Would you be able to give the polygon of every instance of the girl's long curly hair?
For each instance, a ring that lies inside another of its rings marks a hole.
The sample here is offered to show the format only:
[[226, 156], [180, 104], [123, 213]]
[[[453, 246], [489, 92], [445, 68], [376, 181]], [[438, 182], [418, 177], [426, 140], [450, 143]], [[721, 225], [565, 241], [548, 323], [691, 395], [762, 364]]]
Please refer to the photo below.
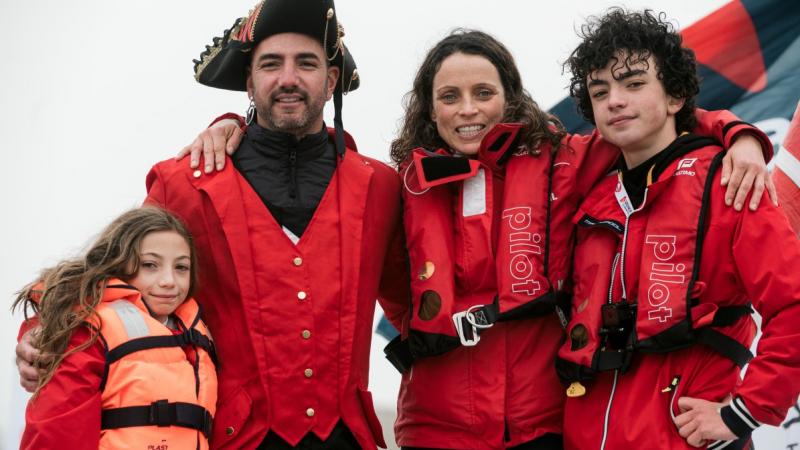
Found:
[[[571, 73], [570, 94], [577, 102], [578, 109], [586, 120], [595, 124], [591, 101], [588, 90], [587, 81], [594, 71], [603, 69], [611, 61], [627, 67], [643, 61], [652, 56], [656, 66], [657, 75], [667, 94], [675, 98], [684, 100], [684, 105], [675, 117], [676, 132], [690, 131], [696, 126], [695, 99], [699, 91], [699, 80], [694, 52], [682, 46], [682, 39], [671, 23], [667, 21], [664, 13], [655, 14], [650, 9], [639, 12], [629, 12], [622, 8], [614, 7], [601, 17], [590, 17], [581, 28], [580, 35], [582, 42], [571, 54], [563, 66]], [[625, 61], [619, 61], [619, 52], [628, 53]]]
[[92, 319], [99, 320], [96, 309], [103, 296], [106, 279], [119, 278], [126, 281], [134, 277], [140, 266], [140, 245], [145, 236], [152, 232], [174, 231], [184, 238], [189, 246], [191, 255], [189, 297], [197, 285], [195, 253], [192, 238], [186, 226], [173, 215], [158, 207], [146, 206], [125, 212], [107, 226], [83, 256], [63, 261], [42, 271], [38, 280], [22, 289], [18, 294], [11, 309], [24, 308], [27, 313], [29, 307], [38, 315], [40, 330], [34, 339], [35, 347], [41, 352], [34, 364], [40, 371], [35, 397], [52, 377], [59, 364], [70, 354], [81, 351], [95, 343], [98, 337], [98, 330], [89, 325], [90, 339], [67, 352], [68, 342], [77, 328], [86, 326]]
[[401, 123], [399, 136], [391, 143], [391, 159], [398, 167], [414, 148], [421, 147], [432, 149], [449, 147], [439, 135], [435, 123], [431, 117], [433, 106], [433, 79], [446, 58], [455, 53], [481, 56], [489, 60], [498, 71], [505, 93], [505, 109], [502, 121], [523, 123], [522, 141], [527, 147], [530, 154], [536, 155], [540, 144], [547, 142], [557, 146], [565, 134], [560, 122], [553, 116], [543, 112], [522, 85], [521, 77], [512, 55], [503, 44], [490, 35], [480, 31], [467, 29], [456, 29], [434, 46], [428, 53], [417, 73], [411, 91], [404, 97], [405, 115]]

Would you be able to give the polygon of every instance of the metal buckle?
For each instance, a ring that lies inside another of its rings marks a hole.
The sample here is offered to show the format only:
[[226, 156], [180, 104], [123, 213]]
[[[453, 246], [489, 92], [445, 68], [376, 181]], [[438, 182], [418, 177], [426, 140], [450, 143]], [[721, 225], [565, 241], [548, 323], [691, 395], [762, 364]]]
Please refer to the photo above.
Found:
[[478, 311], [486, 305], [474, 305], [464, 311], [454, 313], [452, 317], [455, 325], [456, 331], [462, 345], [469, 347], [474, 346], [480, 341], [479, 330], [487, 329], [492, 327], [493, 323], [490, 324], [483, 311]]

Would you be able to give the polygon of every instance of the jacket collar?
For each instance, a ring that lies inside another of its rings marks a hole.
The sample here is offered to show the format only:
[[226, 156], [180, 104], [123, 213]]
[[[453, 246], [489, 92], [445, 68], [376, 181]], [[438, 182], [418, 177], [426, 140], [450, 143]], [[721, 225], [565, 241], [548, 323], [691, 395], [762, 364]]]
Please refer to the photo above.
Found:
[[[678, 166], [685, 156], [690, 152], [709, 145], [719, 145], [714, 139], [691, 134], [684, 133], [671, 143], [663, 150], [643, 164], [648, 166], [646, 173], [646, 190], [644, 203], [639, 208], [648, 209], [674, 179], [673, 174], [678, 170]], [[608, 221], [621, 225], [618, 230], [615, 225], [609, 227], [621, 233], [625, 222], [626, 216], [617, 199], [616, 193], [624, 190], [623, 180], [625, 173], [630, 171], [624, 169], [624, 163], [619, 164], [616, 171], [609, 174], [595, 186], [579, 207], [578, 211], [573, 217], [573, 223], [590, 226]], [[643, 170], [638, 166], [633, 170]]]
[[289, 159], [290, 150], [294, 152], [296, 159], [301, 162], [317, 159], [328, 149], [329, 138], [327, 129], [323, 126], [319, 132], [307, 135], [298, 140], [293, 134], [266, 129], [255, 123], [247, 127], [246, 136], [252, 143], [255, 150], [266, 158], [277, 159]]
[[432, 187], [457, 181], [461, 181], [475, 176], [482, 165], [495, 172], [503, 170], [503, 166], [512, 155], [519, 151], [519, 143], [521, 124], [513, 123], [501, 123], [494, 126], [482, 140], [476, 157], [472, 158], [454, 154], [451, 150], [440, 149], [430, 151], [420, 147], [412, 151], [411, 157], [414, 170], [420, 188], [427, 189]]

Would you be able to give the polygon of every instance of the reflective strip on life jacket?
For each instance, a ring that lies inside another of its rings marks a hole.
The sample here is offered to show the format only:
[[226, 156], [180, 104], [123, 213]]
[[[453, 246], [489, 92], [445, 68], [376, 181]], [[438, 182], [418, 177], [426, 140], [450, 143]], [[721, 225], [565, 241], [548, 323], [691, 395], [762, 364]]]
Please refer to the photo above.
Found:
[[150, 334], [149, 329], [139, 309], [127, 300], [119, 300], [108, 303], [108, 306], [114, 310], [121, 321], [127, 335], [128, 339], [135, 339]]

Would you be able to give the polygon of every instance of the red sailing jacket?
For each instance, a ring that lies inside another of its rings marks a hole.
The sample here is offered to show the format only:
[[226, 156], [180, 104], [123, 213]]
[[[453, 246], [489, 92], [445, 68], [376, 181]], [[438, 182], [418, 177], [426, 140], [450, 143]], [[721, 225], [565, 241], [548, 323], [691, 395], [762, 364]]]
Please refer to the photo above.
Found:
[[[420, 358], [403, 374], [398, 403], [398, 417], [395, 427], [398, 444], [402, 446], [466, 449], [495, 449], [515, 446], [535, 439], [547, 433], [562, 433], [564, 391], [553, 365], [563, 334], [558, 318], [553, 315], [498, 323], [480, 333], [480, 343], [471, 347], [460, 346], [441, 355]], [[505, 166], [498, 170], [485, 170], [493, 184], [486, 188], [486, 211], [480, 214], [492, 216], [491, 229], [486, 231], [487, 220], [479, 215], [462, 218], [454, 216], [455, 208], [411, 210], [416, 201], [410, 199], [423, 188], [407, 181], [411, 190], [403, 188], [407, 242], [412, 261], [418, 262], [411, 266], [416, 293], [425, 292], [420, 275], [428, 276], [426, 246], [433, 253], [440, 252], [442, 246], [452, 245], [457, 263], [450, 267], [434, 264], [431, 282], [442, 272], [455, 274], [452, 281], [455, 301], [462, 302], [456, 297], [473, 298], [460, 304], [488, 303], [499, 293], [498, 278], [511, 291], [517, 277], [502, 264], [494, 264], [494, 258], [506, 258], [510, 263], [517, 254], [512, 246], [512, 233], [519, 230], [508, 229], [508, 250], [499, 247], [504, 186], [514, 186], [535, 197], [544, 184], [537, 177], [551, 170], [549, 269], [548, 285], [557, 287], [570, 268], [574, 228], [571, 220], [582, 198], [610, 167], [619, 155], [618, 149], [604, 142], [595, 133], [588, 136], [567, 136], [549, 164], [546, 156], [539, 159], [515, 154], [507, 164], [509, 168], [518, 160], [532, 159], [515, 172], [511, 180]], [[698, 111], [699, 133], [713, 136], [728, 145], [742, 131], [754, 132], [764, 144], [770, 142], [764, 135], [726, 111], [716, 112]], [[465, 234], [460, 230], [424, 233], [429, 221], [434, 224], [459, 221], [479, 223], [484, 240], [463, 239], [464, 235], [481, 237], [481, 233]], [[531, 223], [541, 227], [546, 223], [546, 202], [538, 202], [540, 211], [531, 211]], [[452, 197], [463, 201], [461, 181], [455, 181]], [[542, 280], [544, 265], [532, 264], [538, 280]], [[530, 280], [523, 260], [516, 275]], [[409, 321], [419, 321], [419, 308], [408, 313]], [[403, 330], [404, 338], [410, 334], [408, 320]], [[530, 233], [546, 236], [540, 229]], [[519, 225], [528, 221], [507, 222]], [[441, 327], [449, 323], [442, 319]]]
[[[219, 358], [219, 399], [211, 444], [213, 448], [255, 448], [270, 429], [293, 444], [310, 431], [325, 439], [338, 418], [342, 420], [365, 450], [383, 444], [382, 432], [374, 411], [368, 387], [368, 365], [375, 300], [380, 295], [387, 316], [397, 324], [407, 301], [406, 275], [399, 222], [399, 176], [385, 165], [350, 150], [345, 153], [308, 228], [296, 246], [290, 242], [251, 187], [229, 162], [223, 171], [209, 174], [191, 170], [185, 161], [166, 161], [154, 166], [148, 177], [148, 202], [159, 204], [183, 218], [195, 239], [203, 281], [196, 296], [204, 311], [204, 317], [214, 337]], [[356, 148], [351, 138], [347, 135], [348, 149]]]
[[[464, 189], [462, 180], [442, 186], [459, 206], [417, 208], [418, 201], [408, 189], [404, 189], [406, 230], [415, 292], [424, 292], [426, 281], [441, 283], [443, 276], [449, 276], [456, 310], [466, 305], [491, 303], [502, 285], [512, 294], [515, 275], [529, 280], [535, 274], [544, 292], [552, 285], [557, 286], [568, 268], [571, 227], [569, 220], [581, 197], [617, 157], [619, 151], [594, 136], [567, 137], [552, 159], [547, 148], [539, 158], [516, 154], [499, 167], [484, 151], [481, 168], [484, 172], [486, 198], [472, 198], [466, 209], [482, 212], [464, 217]], [[495, 449], [527, 442], [548, 433], [560, 433], [563, 392], [552, 365], [563, 332], [555, 313], [536, 318], [497, 323], [480, 334], [480, 343], [471, 347], [460, 346], [442, 355], [418, 359], [402, 376], [396, 432], [399, 445], [408, 446], [471, 449]], [[552, 248], [550, 278], [542, 278], [544, 252], [525, 252], [526, 259], [515, 266], [519, 271], [512, 273], [506, 263], [495, 264], [496, 258], [509, 262], [515, 254], [513, 230], [510, 226], [528, 225], [528, 242], [545, 235], [547, 202], [547, 173], [552, 172], [553, 199], [550, 219]], [[440, 246], [452, 246], [456, 262], [437, 259], [427, 280], [421, 280], [419, 275], [427, 275], [424, 262], [441, 251]], [[530, 221], [511, 216], [503, 218], [503, 209], [511, 210], [530, 206]], [[526, 196], [539, 190], [529, 191], [532, 182], [538, 184], [542, 197]], [[456, 220], [455, 233], [439, 229]], [[594, 153], [592, 164], [586, 161], [590, 147]], [[411, 320], [423, 324], [416, 309]], [[538, 267], [531, 273], [523, 269], [525, 264]], [[452, 319], [447, 318], [440, 323], [453, 327]], [[512, 205], [514, 197], [525, 204]], [[510, 188], [513, 194], [506, 196], [503, 191]], [[509, 249], [498, 250], [501, 242]], [[538, 292], [525, 298], [537, 298]]]
[[[497, 321], [539, 316], [554, 313], [556, 290], [563, 288], [569, 266], [567, 258], [549, 258], [550, 243], [564, 244], [569, 238], [569, 228], [560, 228], [550, 237], [549, 219], [550, 173], [553, 168], [551, 145], [542, 146], [540, 156], [535, 158], [516, 157], [520, 124], [498, 124], [483, 138], [477, 159], [454, 157], [444, 150], [433, 152], [417, 149], [412, 153], [411, 161], [400, 168], [407, 189], [404, 199], [404, 220], [409, 249], [410, 267], [417, 272], [411, 281], [412, 303], [408, 337], [410, 351], [415, 358], [438, 355], [462, 345], [476, 345], [480, 338], [478, 331], [490, 327]], [[555, 288], [551, 287], [550, 278], [555, 280]], [[529, 179], [525, 185], [516, 180]], [[400, 371], [408, 369], [401, 362]]]
[[[564, 424], [565, 449], [606, 448], [656, 448], [670, 449], [691, 448], [678, 433], [672, 419], [678, 414], [677, 399], [685, 395], [719, 402], [732, 394], [757, 421], [778, 425], [800, 391], [800, 352], [793, 343], [800, 335], [795, 324], [800, 320], [800, 280], [792, 270], [800, 261], [800, 246], [782, 213], [772, 205], [764, 205], [756, 212], [738, 212], [724, 205], [724, 188], [719, 186], [720, 172], [709, 178], [704, 231], [698, 233], [699, 210], [710, 162], [721, 149], [710, 144], [669, 160], [660, 177], [656, 168], [642, 205], [628, 216], [623, 212], [624, 190], [619, 189], [616, 173], [606, 178], [585, 199], [574, 219], [579, 226], [575, 253], [574, 298], [568, 340], [559, 351], [559, 357], [596, 370], [603, 345], [608, 352], [629, 344], [599, 338], [604, 304], [636, 303], [632, 334], [635, 347], [648, 351], [674, 350], [664, 353], [634, 352], [626, 368], [596, 372], [593, 379], [581, 382], [586, 392], [566, 400]], [[740, 385], [737, 363], [708, 346], [675, 340], [693, 333], [685, 324], [704, 331], [712, 324], [717, 332], [749, 347], [756, 330], [750, 316], [740, 316], [724, 324], [714, 323], [716, 312], [747, 305], [749, 301], [763, 317], [763, 337]], [[691, 145], [696, 136], [681, 136], [670, 148]], [[695, 261], [694, 242], [700, 242], [701, 257]], [[652, 342], [662, 338], [663, 348]], [[671, 333], [682, 329], [681, 336]]]

